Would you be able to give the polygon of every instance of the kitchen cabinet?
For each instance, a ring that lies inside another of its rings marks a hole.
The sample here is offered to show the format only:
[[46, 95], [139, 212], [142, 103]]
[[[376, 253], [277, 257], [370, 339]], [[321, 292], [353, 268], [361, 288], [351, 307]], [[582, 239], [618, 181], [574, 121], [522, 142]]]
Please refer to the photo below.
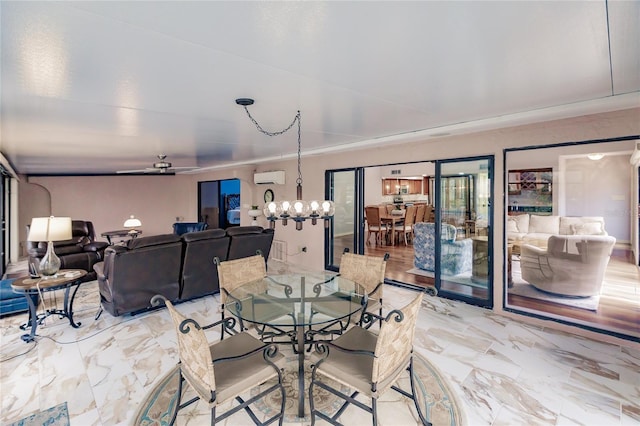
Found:
[[398, 178], [383, 178], [382, 181], [382, 195], [411, 194], [422, 194], [422, 179]]

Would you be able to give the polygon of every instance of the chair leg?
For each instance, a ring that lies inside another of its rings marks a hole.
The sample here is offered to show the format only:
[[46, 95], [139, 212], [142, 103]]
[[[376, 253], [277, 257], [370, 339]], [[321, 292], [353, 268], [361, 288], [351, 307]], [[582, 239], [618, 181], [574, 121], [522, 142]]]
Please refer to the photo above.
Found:
[[211, 409], [211, 425], [214, 426], [215, 426], [216, 422], [216, 408], [214, 405]]
[[377, 426], [378, 422], [377, 415], [377, 400], [376, 398], [372, 398], [372, 422], [373, 426]]

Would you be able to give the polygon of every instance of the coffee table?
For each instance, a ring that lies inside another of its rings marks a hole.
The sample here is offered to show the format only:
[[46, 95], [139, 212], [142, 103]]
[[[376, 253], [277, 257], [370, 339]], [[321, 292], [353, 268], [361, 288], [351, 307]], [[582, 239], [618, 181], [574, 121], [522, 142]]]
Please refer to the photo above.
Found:
[[[75, 269], [67, 269], [65, 270], [60, 270], [56, 276], [52, 278], [35, 278], [27, 277], [19, 278], [12, 282], [11, 286], [14, 291], [25, 295], [29, 306], [29, 321], [19, 327], [23, 330], [31, 327], [30, 333], [21, 336], [22, 340], [26, 342], [30, 342], [34, 340], [37, 327], [45, 318], [51, 315], [57, 315], [68, 318], [71, 326], [77, 329], [82, 323], [75, 323], [73, 319], [73, 302], [83, 277], [87, 276], [87, 271]], [[38, 314], [37, 309], [32, 299], [31, 295], [54, 291], [65, 289], [63, 310], [55, 308], [47, 309], [42, 313]], [[70, 299], [69, 294], [72, 286], [74, 289]]]
[[[304, 371], [305, 347], [332, 336], [323, 332], [323, 327], [340, 320], [349, 319], [365, 307], [368, 301], [365, 289], [358, 284], [343, 277], [324, 272], [295, 273], [268, 276], [260, 280], [247, 283], [231, 291], [225, 305], [225, 310], [238, 318], [243, 322], [249, 322], [263, 327], [260, 333], [262, 338], [277, 343], [292, 344], [294, 351], [298, 358], [298, 417], [304, 417]], [[311, 307], [323, 305], [327, 307], [320, 314]], [[321, 326], [320, 330], [314, 330], [312, 326]]]

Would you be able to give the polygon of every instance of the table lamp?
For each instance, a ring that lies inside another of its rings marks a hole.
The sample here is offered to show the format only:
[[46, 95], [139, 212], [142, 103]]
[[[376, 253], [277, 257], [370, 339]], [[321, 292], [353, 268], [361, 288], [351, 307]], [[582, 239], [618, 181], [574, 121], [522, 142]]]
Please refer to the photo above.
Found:
[[137, 232], [136, 228], [141, 226], [141, 221], [138, 219], [133, 216], [135, 215], [131, 215], [124, 223], [123, 226], [126, 228], [130, 228], [129, 234], [130, 233], [137, 233]]
[[54, 251], [53, 242], [68, 240], [72, 238], [72, 223], [70, 217], [56, 217], [53, 216], [49, 217], [33, 218], [30, 226], [28, 238], [29, 241], [40, 242], [47, 241], [47, 250], [44, 256], [40, 261], [39, 270], [44, 279], [54, 278], [59, 270], [61, 265], [61, 261]]

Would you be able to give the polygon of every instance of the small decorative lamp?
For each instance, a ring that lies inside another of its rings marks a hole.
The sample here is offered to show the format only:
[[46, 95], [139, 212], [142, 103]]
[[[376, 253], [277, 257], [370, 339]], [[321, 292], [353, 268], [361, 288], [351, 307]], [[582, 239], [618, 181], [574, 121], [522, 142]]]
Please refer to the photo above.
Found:
[[54, 278], [59, 270], [61, 265], [61, 261], [54, 251], [53, 242], [68, 240], [72, 238], [71, 217], [52, 217], [33, 218], [29, 230], [28, 240], [38, 242], [47, 241], [47, 250], [44, 256], [40, 261], [39, 270], [44, 279]]
[[140, 220], [134, 217], [134, 215], [132, 215], [124, 222], [123, 226], [126, 228], [131, 228], [129, 232], [132, 233], [137, 233], [137, 232], [136, 228], [140, 227], [142, 225]]

